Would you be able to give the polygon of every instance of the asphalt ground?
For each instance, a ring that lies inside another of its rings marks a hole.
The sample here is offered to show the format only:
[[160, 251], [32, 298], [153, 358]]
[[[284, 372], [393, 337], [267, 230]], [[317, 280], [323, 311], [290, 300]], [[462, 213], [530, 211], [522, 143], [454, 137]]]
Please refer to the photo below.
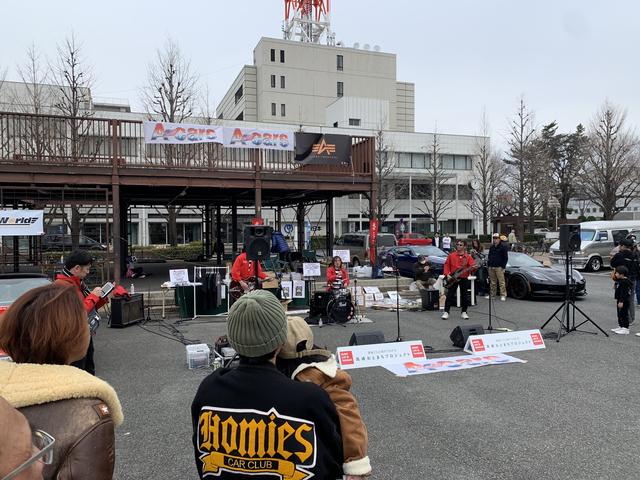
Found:
[[[640, 394], [639, 337], [614, 335], [609, 330], [617, 325], [611, 280], [606, 273], [586, 274], [589, 295], [576, 304], [612, 336], [574, 332], [557, 341], [546, 339], [546, 350], [519, 352], [512, 354], [528, 362], [401, 378], [377, 367], [352, 371], [353, 388], [369, 431], [369, 453], [374, 470], [373, 479], [640, 479], [639, 447], [640, 421], [635, 408]], [[123, 329], [101, 328], [95, 338], [97, 373], [116, 388], [124, 409], [125, 422], [116, 432], [116, 479], [197, 479], [191, 443], [190, 404], [199, 384], [209, 371], [187, 369], [185, 347], [169, 333], [176, 328], [185, 338], [211, 343], [226, 331], [224, 321], [197, 320], [174, 325], [172, 319], [161, 325], [153, 312], [152, 321], [143, 326], [133, 325]], [[470, 308], [470, 320], [462, 321], [456, 308], [448, 321], [441, 320], [438, 312], [400, 312], [401, 334], [405, 340], [420, 340], [438, 350], [453, 349], [448, 335], [455, 326], [463, 323], [488, 325], [488, 301], [481, 297], [478, 306]], [[560, 303], [556, 301], [494, 301], [494, 326], [522, 329], [539, 328]], [[382, 330], [389, 341], [396, 338], [396, 313], [367, 310], [367, 315], [375, 323], [314, 328], [317, 343], [332, 349], [346, 345], [353, 331]], [[544, 331], [556, 332], [559, 324], [554, 319]], [[598, 332], [587, 323], [581, 329]], [[441, 352], [430, 357], [460, 354]]]

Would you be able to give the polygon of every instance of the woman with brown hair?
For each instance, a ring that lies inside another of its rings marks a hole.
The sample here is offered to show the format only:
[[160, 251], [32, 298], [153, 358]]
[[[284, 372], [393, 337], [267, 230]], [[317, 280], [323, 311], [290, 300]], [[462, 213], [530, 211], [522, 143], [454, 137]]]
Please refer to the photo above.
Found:
[[74, 288], [66, 285], [53, 284], [28, 291], [15, 301], [0, 319], [0, 348], [10, 355], [14, 362], [0, 362], [0, 395], [25, 415], [33, 427], [49, 432], [55, 440], [53, 463], [44, 467], [44, 478], [63, 480], [75, 478], [112, 479], [115, 460], [114, 427], [123, 420], [121, 407], [115, 391], [105, 382], [69, 364], [86, 355], [90, 335], [84, 307]]

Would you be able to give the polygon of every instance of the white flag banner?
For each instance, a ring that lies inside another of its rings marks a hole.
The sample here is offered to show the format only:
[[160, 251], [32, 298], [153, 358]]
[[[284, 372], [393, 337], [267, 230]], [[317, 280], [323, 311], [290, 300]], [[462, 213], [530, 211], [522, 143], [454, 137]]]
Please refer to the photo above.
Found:
[[172, 123], [166, 122], [145, 121], [143, 124], [145, 143], [150, 144], [185, 144], [208, 143], [223, 143], [223, 127], [197, 124]]
[[43, 210], [0, 210], [0, 237], [5, 236], [31, 236], [44, 234], [43, 225]]
[[293, 151], [295, 146], [294, 143], [294, 135], [292, 131], [269, 130], [262, 130], [249, 128], [231, 127], [224, 127], [224, 146], [232, 148], [253, 148], [275, 150], [282, 150]]

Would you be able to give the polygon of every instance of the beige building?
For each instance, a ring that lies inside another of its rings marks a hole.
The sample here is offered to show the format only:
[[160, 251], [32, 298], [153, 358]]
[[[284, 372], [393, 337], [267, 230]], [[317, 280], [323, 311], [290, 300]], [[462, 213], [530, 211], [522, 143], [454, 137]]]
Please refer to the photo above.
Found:
[[[243, 68], [217, 107], [217, 117], [223, 119], [319, 126], [383, 128], [387, 130], [413, 132], [415, 127], [414, 83], [396, 81], [396, 54], [380, 52], [378, 47], [350, 48], [262, 37], [254, 50], [254, 64]], [[384, 112], [384, 117], [380, 118], [380, 112]]]

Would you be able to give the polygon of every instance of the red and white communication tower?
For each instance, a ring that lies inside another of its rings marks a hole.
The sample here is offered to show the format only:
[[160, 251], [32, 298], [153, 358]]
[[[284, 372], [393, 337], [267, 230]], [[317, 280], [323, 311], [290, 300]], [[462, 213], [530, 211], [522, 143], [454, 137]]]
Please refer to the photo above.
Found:
[[330, 25], [330, 0], [285, 0], [285, 16], [283, 24], [283, 33], [285, 39], [319, 44], [325, 41], [327, 45], [335, 45], [335, 35], [331, 32]]

